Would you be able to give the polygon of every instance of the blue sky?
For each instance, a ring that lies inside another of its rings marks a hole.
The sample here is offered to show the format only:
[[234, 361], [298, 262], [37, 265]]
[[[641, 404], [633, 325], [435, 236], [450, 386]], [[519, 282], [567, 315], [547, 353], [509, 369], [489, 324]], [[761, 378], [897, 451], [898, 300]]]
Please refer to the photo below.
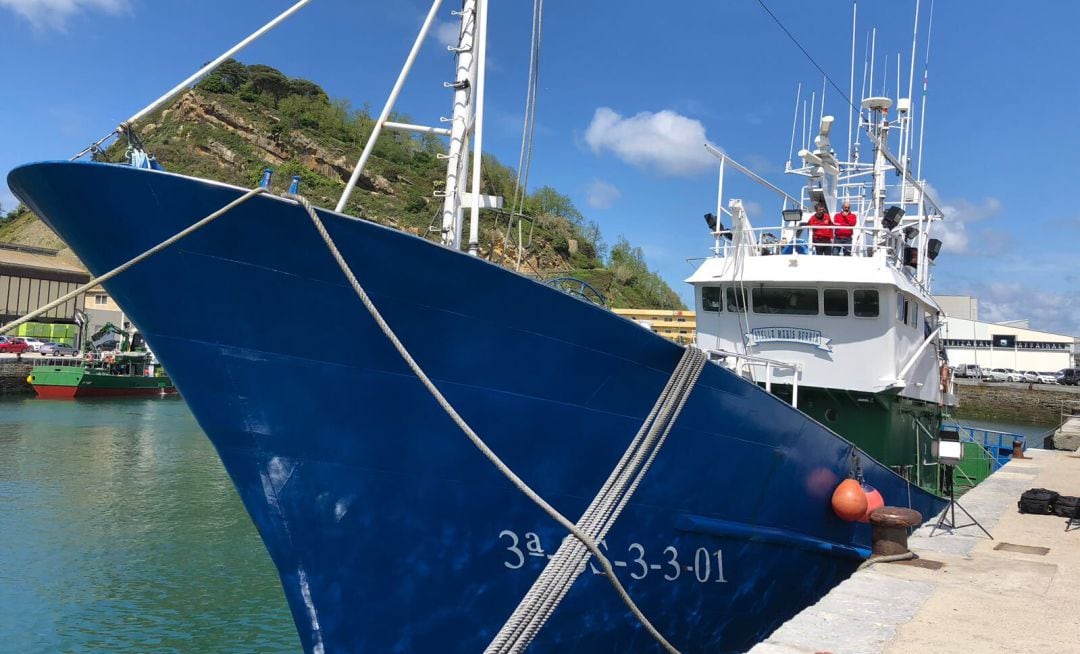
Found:
[[[755, 0], [602, 3], [547, 0], [545, 11], [536, 143], [530, 186], [549, 185], [570, 196], [587, 217], [599, 223], [609, 243], [621, 234], [644, 249], [647, 261], [689, 302], [687, 258], [704, 256], [710, 243], [701, 215], [715, 208], [717, 161], [703, 154], [702, 141], [710, 141], [789, 191], [798, 191], [798, 179], [781, 175], [789, 147], [796, 85], [821, 93], [822, 77]], [[1074, 29], [1080, 22], [1080, 3], [1034, 0], [1023, 4], [938, 2], [934, 8], [923, 171], [949, 215], [941, 230], [946, 244], [935, 271], [934, 292], [977, 295], [983, 319], [1030, 319], [1032, 327], [1080, 336], [1080, 204], [1073, 197], [1072, 151], [1080, 142], [1072, 111], [1080, 102]], [[293, 3], [287, 0], [0, 0], [0, 175], [28, 160], [67, 158]], [[429, 5], [409, 0], [390, 2], [316, 1], [238, 56], [247, 63], [265, 63], [319, 83], [334, 97], [347, 98], [356, 106], [381, 107]], [[492, 3], [486, 150], [510, 166], [517, 163], [527, 71], [531, 2]], [[851, 1], [764, 0], [843, 90], [848, 89]], [[860, 88], [864, 42], [872, 26], [878, 28], [875, 86], [879, 86], [889, 56], [887, 84], [895, 96], [896, 56], [901, 53], [903, 89], [907, 88], [915, 0], [863, 1], [858, 5], [856, 96]], [[452, 77], [452, 62], [436, 34], [425, 47], [397, 107], [421, 123], [447, 113], [450, 101], [440, 84]], [[724, 195], [744, 198], [757, 225], [775, 224], [779, 205], [752, 183], [729, 174]], [[847, 105], [830, 87], [824, 109], [837, 117], [833, 144], [847, 143]], [[930, 0], [922, 1], [916, 69], [916, 99], [925, 51]], [[439, 27], [444, 29], [458, 3], [451, 0], [440, 10]], [[6, 186], [0, 184], [0, 206], [11, 210], [15, 201]]]

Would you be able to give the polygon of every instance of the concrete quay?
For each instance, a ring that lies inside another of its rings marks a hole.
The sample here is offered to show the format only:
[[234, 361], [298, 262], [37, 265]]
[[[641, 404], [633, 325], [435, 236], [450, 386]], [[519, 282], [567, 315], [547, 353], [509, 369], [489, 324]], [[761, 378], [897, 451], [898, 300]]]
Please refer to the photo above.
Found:
[[[1066, 518], [1018, 513], [1017, 502], [1022, 492], [1033, 487], [1049, 488], [1065, 495], [1080, 495], [1080, 453], [1028, 449], [1028, 460], [1014, 460], [958, 500], [993, 536], [991, 541], [976, 525], [929, 536], [937, 516], [910, 536], [909, 545], [919, 558], [914, 561], [876, 564], [857, 572], [816, 603], [781, 626], [768, 639], [752, 648], [749, 654], [908, 654], [994, 653], [1073, 654], [1080, 649], [1080, 522], [1066, 533]], [[971, 522], [957, 509], [957, 524]]]

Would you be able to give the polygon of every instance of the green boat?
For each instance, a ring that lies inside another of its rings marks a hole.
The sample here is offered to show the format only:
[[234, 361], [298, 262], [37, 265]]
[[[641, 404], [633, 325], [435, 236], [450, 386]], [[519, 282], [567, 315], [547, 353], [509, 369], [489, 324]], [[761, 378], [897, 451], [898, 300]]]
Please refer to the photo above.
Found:
[[156, 362], [152, 354], [145, 352], [89, 354], [84, 360], [66, 364], [35, 365], [27, 379], [39, 397], [45, 399], [66, 399], [88, 397], [156, 396], [175, 394], [176, 390], [170, 379]]

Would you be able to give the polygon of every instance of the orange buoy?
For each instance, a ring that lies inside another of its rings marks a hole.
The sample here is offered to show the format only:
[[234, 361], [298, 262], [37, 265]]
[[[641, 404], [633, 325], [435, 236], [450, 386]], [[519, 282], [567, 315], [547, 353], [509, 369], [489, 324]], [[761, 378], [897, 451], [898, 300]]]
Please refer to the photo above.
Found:
[[879, 508], [883, 507], [885, 503], [883, 498], [879, 491], [868, 484], [864, 483], [861, 486], [867, 500], [867, 508], [863, 516], [859, 521], [864, 523], [869, 522], [869, 517], [872, 512]]
[[852, 521], [859, 521], [866, 515], [868, 503], [866, 494], [863, 490], [862, 486], [857, 480], [849, 478], [839, 484], [832, 495], [832, 507], [835, 514], [843, 520]]

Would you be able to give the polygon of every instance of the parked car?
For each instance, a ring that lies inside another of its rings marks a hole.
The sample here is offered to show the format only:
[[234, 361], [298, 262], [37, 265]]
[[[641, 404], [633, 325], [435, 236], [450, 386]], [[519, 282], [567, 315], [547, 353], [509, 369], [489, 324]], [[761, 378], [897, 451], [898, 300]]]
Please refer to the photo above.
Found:
[[989, 381], [1002, 382], [1009, 381], [1009, 373], [1007, 369], [1001, 368], [993, 368], [985, 372], [984, 380]]
[[1019, 371], [1014, 369], [1005, 368], [1003, 369], [1007, 374], [1008, 378], [1007, 380], [1011, 382], [1024, 382], [1025, 378], [1023, 373]]
[[1070, 385], [1076, 386], [1080, 381], [1080, 369], [1076, 368], [1067, 368], [1059, 371], [1055, 376], [1059, 384]]
[[64, 344], [52, 342], [44, 342], [37, 352], [44, 355], [59, 356], [63, 356], [67, 355], [74, 356], [77, 352], [74, 347]]
[[1058, 383], [1056, 379], [1055, 373], [1051, 372], [1038, 372], [1038, 383], [1054, 384]]
[[1022, 371], [1023, 381], [1030, 383], [1041, 383], [1038, 376], [1038, 373], [1034, 371]]
[[957, 364], [954, 370], [956, 377], [961, 378], [981, 379], [983, 376], [983, 372], [979, 365], [972, 364]]
[[22, 353], [29, 349], [29, 345], [24, 342], [20, 339], [16, 339], [0, 335], [0, 353], [12, 353], [17, 354]]
[[16, 340], [21, 340], [27, 344], [30, 350], [36, 352], [40, 350], [41, 346], [45, 344], [45, 342], [39, 339], [32, 337], [16, 337]]

